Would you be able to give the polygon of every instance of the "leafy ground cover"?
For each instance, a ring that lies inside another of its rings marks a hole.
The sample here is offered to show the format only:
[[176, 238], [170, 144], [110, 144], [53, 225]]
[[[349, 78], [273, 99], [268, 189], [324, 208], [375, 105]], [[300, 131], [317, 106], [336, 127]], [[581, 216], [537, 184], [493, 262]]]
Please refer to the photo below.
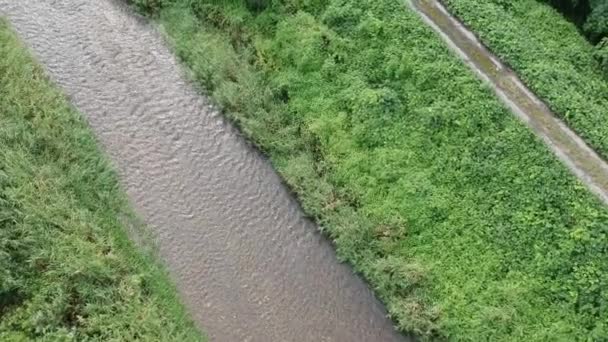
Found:
[[516, 0], [512, 1], [490, 0], [443, 0], [450, 10], [475, 32], [488, 47], [515, 70], [526, 84], [559, 116], [606, 159], [608, 156], [608, 80], [599, 63], [594, 56], [598, 51], [579, 32], [574, 24], [566, 20], [559, 12], [548, 5], [534, 0]]
[[135, 249], [128, 238], [126, 228], [131, 216], [126, 199], [119, 188], [116, 176], [103, 156], [85, 122], [50, 83], [4, 21], [0, 20], [0, 341], [199, 341], [203, 339], [184, 311], [167, 276], [151, 257]]
[[427, 339], [489, 341], [608, 340], [608, 212], [492, 94], [400, 0], [302, 0], [250, 1], [248, 7], [242, 1], [167, 0], [135, 0], [134, 4], [160, 22], [176, 52], [210, 96], [256, 145], [263, 150], [298, 196], [304, 208], [335, 242], [339, 255], [365, 277], [386, 306], [399, 328]]
[[538, 0], [544, 3], [549, 3], [561, 12], [567, 18], [577, 25], [578, 28], [591, 43], [596, 44], [594, 56], [600, 64], [604, 72], [608, 74], [608, 1], [604, 0]]

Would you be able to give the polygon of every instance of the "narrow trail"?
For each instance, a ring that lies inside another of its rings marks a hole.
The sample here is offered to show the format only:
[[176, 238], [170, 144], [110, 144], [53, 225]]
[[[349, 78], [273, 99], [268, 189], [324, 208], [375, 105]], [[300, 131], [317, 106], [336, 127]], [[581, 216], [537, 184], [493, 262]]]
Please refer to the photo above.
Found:
[[465, 62], [481, 79], [488, 83], [500, 99], [511, 111], [534, 131], [569, 169], [594, 193], [606, 204], [608, 204], [608, 164], [575, 133], [564, 123], [537, 97], [528, 89], [512, 70], [507, 67], [478, 40], [475, 35], [446, 10], [444, 6], [437, 0], [408, 0], [410, 7], [420, 15], [426, 23], [434, 29], [441, 37]]
[[253, 149], [221, 117], [185, 78], [177, 62], [156, 31], [119, 2], [108, 0], [0, 0], [0, 14], [8, 18], [22, 38], [46, 68], [52, 79], [61, 86], [72, 102], [85, 116], [118, 170], [125, 188], [135, 209], [153, 231], [160, 251], [192, 316], [213, 341], [398, 341], [403, 339], [393, 328], [384, 309], [361, 279], [354, 275], [350, 267], [339, 263], [330, 244], [305, 217], [267, 161]]

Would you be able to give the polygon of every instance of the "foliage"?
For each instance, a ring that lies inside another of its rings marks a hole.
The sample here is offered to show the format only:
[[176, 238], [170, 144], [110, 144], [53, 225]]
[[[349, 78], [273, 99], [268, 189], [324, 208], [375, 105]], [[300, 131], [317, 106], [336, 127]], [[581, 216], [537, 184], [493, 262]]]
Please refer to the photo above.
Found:
[[[170, 5], [174, 0], [127, 0], [127, 2], [132, 4], [138, 9], [143, 12], [148, 14], [153, 15], [157, 14], [161, 9]], [[273, 0], [245, 0], [246, 7], [251, 11], [255, 12], [263, 10], [267, 8], [272, 1]], [[238, 3], [244, 0], [210, 0], [206, 3]], [[202, 4], [199, 1], [198, 4]], [[194, 2], [195, 4], [198, 2]]]
[[608, 158], [608, 101], [608, 79], [603, 76], [600, 65], [595, 58], [594, 47], [581, 36], [574, 25], [566, 21], [556, 12], [549, 7], [532, 0], [522, 0], [512, 1], [508, 7], [502, 6], [500, 0], [445, 0], [444, 3], [479, 36], [486, 45], [513, 68], [527, 85], [560, 117], [603, 157]]
[[597, 44], [594, 50], [594, 56], [599, 62], [602, 69], [603, 70], [607, 73], [608, 73], [608, 37], [604, 38], [601, 42]]
[[201, 84], [245, 134], [263, 150], [299, 198], [305, 211], [320, 223], [321, 229], [335, 241], [339, 257], [351, 263], [370, 283], [400, 329], [430, 339], [493, 341], [599, 340], [608, 338], [608, 243], [608, 212], [515, 117], [502, 107], [492, 94], [402, 2], [385, 0], [277, 0], [261, 13], [251, 13], [242, 3], [195, 0], [181, 0], [161, 11], [160, 20], [175, 50]]
[[5, 341], [135, 341], [198, 341], [202, 339], [182, 308], [166, 275], [152, 258], [136, 251], [128, 239], [125, 228], [131, 217], [126, 199], [119, 189], [117, 178], [100, 152], [85, 122], [52, 86], [4, 22], [0, 20], [0, 141], [0, 340]]
[[539, 0], [542, 2], [547, 3], [554, 7], [569, 18], [573, 20], [577, 25], [581, 25], [585, 23], [586, 19], [589, 15], [592, 10], [592, 7], [589, 0]]
[[592, 42], [596, 43], [600, 41], [604, 38], [608, 38], [608, 1], [603, 0], [599, 1], [596, 1], [592, 9], [583, 26], [585, 32], [587, 36]]
[[270, 0], [247, 0], [246, 2], [247, 6], [250, 10], [257, 11], [263, 10], [267, 8], [270, 2]]
[[151, 14], [154, 14], [159, 12], [162, 7], [163, 3], [163, 0], [129, 0], [129, 2], [133, 4], [139, 9], [147, 12]]
[[[547, 2], [556, 8], [568, 18], [572, 20], [583, 32], [588, 39], [594, 44], [601, 42], [603, 38], [608, 38], [608, 0], [539, 0], [542, 2]], [[604, 70], [608, 76], [608, 71]], [[602, 63], [601, 59], [598, 60]]]

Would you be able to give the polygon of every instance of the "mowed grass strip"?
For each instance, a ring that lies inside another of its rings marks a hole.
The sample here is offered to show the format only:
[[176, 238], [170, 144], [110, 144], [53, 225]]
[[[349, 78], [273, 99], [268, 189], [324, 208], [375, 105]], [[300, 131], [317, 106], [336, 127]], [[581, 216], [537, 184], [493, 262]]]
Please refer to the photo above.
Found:
[[566, 20], [559, 12], [548, 5], [535, 0], [442, 0], [452, 12], [466, 24], [495, 53], [512, 67], [529, 87], [561, 118], [604, 158], [608, 158], [608, 76], [594, 57], [594, 46], [584, 38], [573, 23]]
[[199, 341], [203, 339], [188, 317], [165, 273], [152, 257], [137, 250], [128, 238], [125, 224], [133, 219], [124, 195], [119, 188], [117, 177], [100, 151], [86, 123], [53, 86], [4, 21], [0, 20], [0, 341]]
[[302, 0], [250, 1], [249, 9], [240, 1], [166, 0], [135, 0], [136, 5], [159, 20], [173, 46], [198, 81], [250, 139], [268, 154], [277, 170], [297, 194], [304, 208], [335, 242], [340, 257], [353, 265], [368, 281], [385, 304], [400, 329], [430, 339], [493, 341], [599, 340], [608, 338], [608, 212], [565, 168], [529, 130], [497, 102], [494, 96], [400, 0]]

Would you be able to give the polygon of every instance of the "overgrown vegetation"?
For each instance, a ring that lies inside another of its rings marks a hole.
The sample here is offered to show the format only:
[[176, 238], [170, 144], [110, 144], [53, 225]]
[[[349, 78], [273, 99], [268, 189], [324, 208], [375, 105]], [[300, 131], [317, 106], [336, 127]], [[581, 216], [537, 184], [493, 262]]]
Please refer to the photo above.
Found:
[[539, 0], [542, 2], [551, 4], [568, 18], [574, 22], [588, 39], [594, 44], [596, 44], [596, 52], [594, 55], [601, 65], [604, 72], [608, 74], [608, 46], [608, 0]]
[[608, 157], [608, 80], [603, 74], [600, 66], [593, 56], [598, 53], [608, 54], [608, 50], [595, 51], [593, 46], [581, 36], [574, 25], [566, 20], [556, 11], [549, 6], [534, 0], [518, 0], [505, 2], [501, 0], [443, 0], [449, 9], [469, 26], [491, 50], [512, 66], [526, 84], [559, 116], [605, 158]]
[[400, 0], [273, 0], [264, 11], [250, 11], [241, 1], [170, 0], [156, 13], [176, 51], [202, 85], [246, 135], [268, 154], [277, 170], [298, 195], [304, 208], [336, 243], [339, 257], [349, 262], [370, 282], [401, 330], [416, 333], [424, 338], [481, 341], [608, 340], [608, 212], [577, 182], [532, 133], [499, 104], [492, 94]]
[[597, 43], [603, 38], [608, 36], [608, 1], [604, 0], [539, 0], [542, 2], [550, 4], [557, 9], [581, 28], [584, 33], [593, 43]]
[[131, 218], [125, 198], [119, 189], [116, 176], [102, 156], [86, 124], [53, 87], [4, 22], [0, 19], [0, 341], [198, 341], [202, 339], [187, 316], [164, 272], [155, 264], [153, 259], [137, 252], [129, 241], [124, 225]]

